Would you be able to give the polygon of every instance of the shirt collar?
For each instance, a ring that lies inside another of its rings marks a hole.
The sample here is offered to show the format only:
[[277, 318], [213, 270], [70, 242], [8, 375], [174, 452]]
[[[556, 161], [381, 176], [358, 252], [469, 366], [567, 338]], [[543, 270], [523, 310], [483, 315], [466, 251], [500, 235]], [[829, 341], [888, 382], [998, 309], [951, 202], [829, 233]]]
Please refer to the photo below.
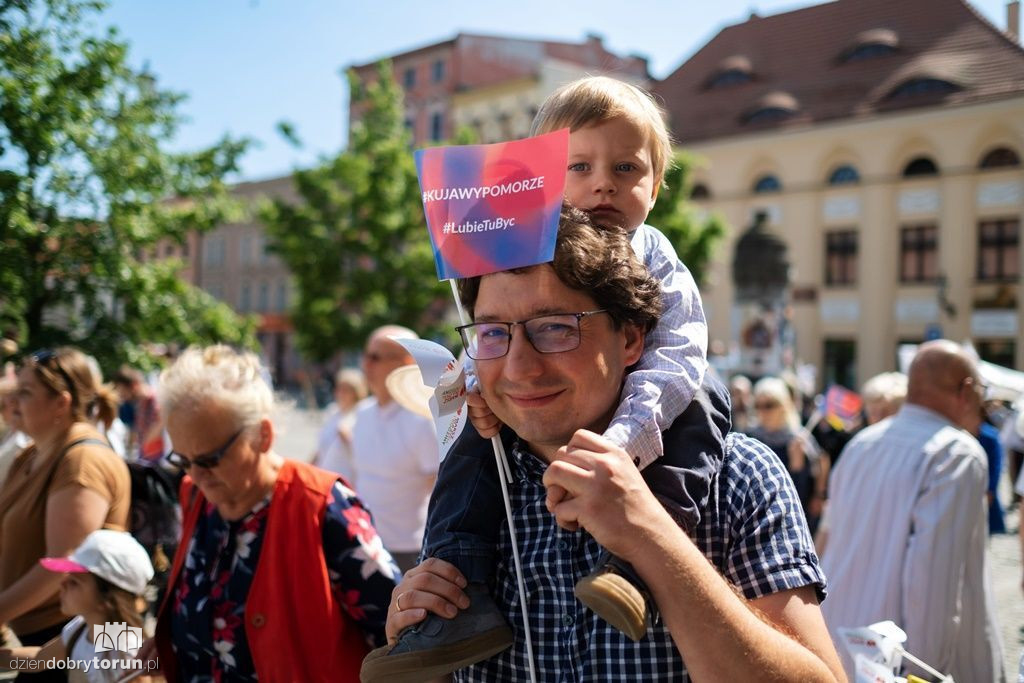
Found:
[[547, 463], [526, 449], [525, 445], [517, 437], [511, 445], [513, 478], [517, 481], [540, 483], [547, 468]]

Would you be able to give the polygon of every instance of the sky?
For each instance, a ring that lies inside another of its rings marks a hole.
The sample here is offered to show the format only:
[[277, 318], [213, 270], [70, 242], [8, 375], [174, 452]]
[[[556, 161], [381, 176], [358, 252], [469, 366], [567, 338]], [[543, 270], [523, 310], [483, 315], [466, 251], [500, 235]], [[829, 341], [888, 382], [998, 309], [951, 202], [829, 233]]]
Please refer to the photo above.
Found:
[[[745, 21], [753, 10], [764, 16], [819, 3], [788, 0], [525, 0], [503, 1], [476, 0], [111, 0], [109, 9], [97, 19], [97, 26], [114, 25], [130, 45], [130, 60], [137, 68], [146, 64], [162, 86], [188, 95], [180, 110], [188, 119], [167, 148], [178, 151], [203, 148], [225, 135], [252, 137], [257, 143], [242, 160], [241, 180], [258, 180], [282, 175], [340, 151], [346, 137], [347, 89], [340, 74], [343, 68], [444, 40], [464, 32], [583, 42], [588, 33], [599, 34], [612, 52], [646, 55], [653, 77], [664, 78], [725, 26]], [[997, 27], [1005, 28], [1005, 0], [974, 0], [973, 5]], [[296, 151], [275, 130], [280, 120], [294, 124], [305, 147]]]

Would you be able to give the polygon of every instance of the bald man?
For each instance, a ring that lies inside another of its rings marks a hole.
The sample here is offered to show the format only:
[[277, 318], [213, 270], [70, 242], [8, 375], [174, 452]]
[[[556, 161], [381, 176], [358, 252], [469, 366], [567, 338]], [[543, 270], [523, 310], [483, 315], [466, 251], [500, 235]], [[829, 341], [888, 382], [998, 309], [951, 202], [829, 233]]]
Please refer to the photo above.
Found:
[[822, 563], [831, 590], [822, 610], [852, 680], [853, 666], [836, 632], [837, 628], [862, 626], [891, 619], [908, 633], [907, 650], [958, 681], [1005, 681], [985, 551], [987, 466], [985, 454], [971, 433], [978, 429], [985, 388], [973, 359], [954, 343], [940, 339], [921, 346], [909, 369], [907, 401], [897, 414], [863, 430], [846, 446], [830, 481], [831, 535]]
[[389, 550], [403, 572], [416, 564], [424, 531], [428, 503], [439, 465], [439, 457], [434, 425], [430, 419], [411, 412], [394, 401], [387, 389], [386, 378], [395, 369], [415, 361], [395, 339], [414, 339], [419, 337], [411, 330], [393, 324], [376, 329], [367, 340], [362, 359], [362, 368], [373, 399], [362, 403], [356, 413], [352, 436], [353, 464], [356, 490], [373, 515], [375, 526], [385, 547]]

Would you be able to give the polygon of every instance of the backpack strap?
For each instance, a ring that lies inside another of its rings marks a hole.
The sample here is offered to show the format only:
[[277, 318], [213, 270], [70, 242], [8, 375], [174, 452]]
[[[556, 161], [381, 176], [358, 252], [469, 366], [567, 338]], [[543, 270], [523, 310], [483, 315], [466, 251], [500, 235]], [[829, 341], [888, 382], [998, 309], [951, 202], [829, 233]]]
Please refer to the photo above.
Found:
[[69, 636], [68, 641], [65, 647], [66, 651], [66, 657], [71, 659], [74, 648], [88, 626], [88, 622], [83, 619], [83, 623]]
[[57, 456], [53, 460], [46, 478], [46, 490], [49, 490], [49, 486], [64, 455], [68, 453], [71, 449], [81, 445], [97, 445], [105, 447], [113, 452], [113, 450], [107, 441], [90, 437], [77, 439], [66, 445]]

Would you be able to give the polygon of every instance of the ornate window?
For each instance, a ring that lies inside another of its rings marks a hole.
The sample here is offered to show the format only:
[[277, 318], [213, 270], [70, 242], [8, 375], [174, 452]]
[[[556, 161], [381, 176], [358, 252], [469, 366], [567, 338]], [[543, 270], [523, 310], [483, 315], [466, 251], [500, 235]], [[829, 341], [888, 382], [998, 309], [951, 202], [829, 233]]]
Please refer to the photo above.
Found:
[[1012, 167], [1016, 167], [1020, 165], [1020, 158], [1014, 150], [1006, 147], [999, 147], [989, 151], [984, 155], [979, 164], [979, 169], [988, 169]]
[[753, 187], [753, 192], [757, 194], [775, 192], [779, 192], [783, 189], [781, 183], [775, 175], [771, 174], [766, 174], [756, 180]]
[[860, 182], [860, 177], [858, 172], [854, 166], [848, 164], [844, 164], [836, 168], [830, 175], [828, 181], [828, 185], [833, 185], [854, 184]]
[[916, 157], [906, 164], [902, 172], [902, 176], [906, 178], [908, 177], [929, 176], [938, 175], [938, 169], [934, 161], [927, 157]]

